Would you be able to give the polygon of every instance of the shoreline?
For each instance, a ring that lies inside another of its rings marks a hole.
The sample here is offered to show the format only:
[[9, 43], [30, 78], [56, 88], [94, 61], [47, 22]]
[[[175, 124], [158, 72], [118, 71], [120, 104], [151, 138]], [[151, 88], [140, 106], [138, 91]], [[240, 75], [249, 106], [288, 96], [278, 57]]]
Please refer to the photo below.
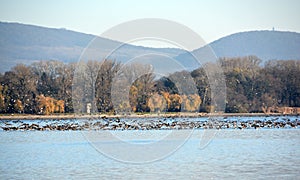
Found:
[[94, 114], [90, 115], [86, 114], [64, 114], [42, 115], [18, 115], [20, 114], [14, 115], [0, 115], [0, 120], [46, 120], [53, 119], [57, 120], [78, 119], [90, 119], [111, 118], [129, 118], [127, 119], [136, 118], [190, 118], [211, 117], [242, 117], [240, 116], [247, 117], [256, 117], [267, 116], [265, 117], [272, 116], [299, 116], [299, 114], [291, 114], [273, 113], [269, 114], [261, 113], [186, 113], [180, 112], [182, 113], [178, 113], [152, 114], [140, 114], [120, 115], [98, 114]]

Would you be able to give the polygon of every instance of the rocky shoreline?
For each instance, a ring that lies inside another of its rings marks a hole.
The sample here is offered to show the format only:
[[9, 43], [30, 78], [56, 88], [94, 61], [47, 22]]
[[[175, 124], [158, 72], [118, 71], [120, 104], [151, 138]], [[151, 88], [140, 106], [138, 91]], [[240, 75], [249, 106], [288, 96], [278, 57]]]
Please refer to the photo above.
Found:
[[260, 118], [245, 120], [231, 119], [226, 117], [221, 119], [215, 118], [210, 119], [208, 118], [176, 118], [172, 117], [166, 118], [143, 118], [145, 119], [137, 118], [109, 118], [105, 117], [97, 118], [92, 118], [84, 120], [73, 119], [63, 120], [55, 119], [57, 120], [47, 120], [43, 119], [35, 120], [2, 120], [0, 123], [0, 129], [6, 131], [71, 131], [94, 130], [170, 130], [193, 129], [244, 129], [275, 128], [300, 128], [300, 119], [297, 117], [292, 119], [282, 116], [284, 117]]

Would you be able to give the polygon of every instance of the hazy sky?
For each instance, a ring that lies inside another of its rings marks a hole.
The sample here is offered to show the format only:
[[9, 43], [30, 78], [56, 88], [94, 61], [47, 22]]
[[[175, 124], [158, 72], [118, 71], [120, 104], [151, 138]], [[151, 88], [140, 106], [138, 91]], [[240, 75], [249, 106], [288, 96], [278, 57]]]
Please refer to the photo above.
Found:
[[65, 28], [76, 31], [98, 35], [111, 27], [123, 22], [140, 18], [162, 18], [178, 22], [187, 26], [198, 33], [207, 43], [230, 34], [243, 31], [256, 30], [271, 30], [273, 26], [275, 30], [300, 32], [300, 0], [205, 0], [184, 0], [179, 1], [173, 0], [150, 0], [146, 1], [138, 0], [110, 0], [104, 1], [96, 0], [92, 1], [84, 0], [50, 0], [46, 1], [38, 0], [0, 0], [0, 21], [9, 22], [17, 22], [57, 28]]

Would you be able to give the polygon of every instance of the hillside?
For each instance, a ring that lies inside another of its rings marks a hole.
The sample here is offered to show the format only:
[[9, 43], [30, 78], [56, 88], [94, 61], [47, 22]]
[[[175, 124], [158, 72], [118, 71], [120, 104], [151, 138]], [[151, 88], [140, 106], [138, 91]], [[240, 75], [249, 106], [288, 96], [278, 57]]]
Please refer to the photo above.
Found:
[[[264, 62], [268, 60], [287, 60], [291, 59], [298, 60], [300, 59], [300, 33], [292, 32], [270, 31], [251, 31], [245, 32], [237, 33], [224, 37], [209, 44], [212, 49], [217, 57], [239, 57], [251, 55], [254, 55], [260, 58]], [[192, 60], [191, 54], [185, 53], [176, 57], [179, 61], [185, 64], [189, 64]], [[203, 47], [192, 51], [197, 54], [208, 54], [205, 52], [209, 52], [207, 47]]]
[[210, 44], [214, 50], [218, 57], [233, 57], [249, 55], [255, 55], [263, 60], [282, 59], [300, 59], [300, 33], [291, 32], [271, 31], [252, 31], [248, 32], [237, 33], [223, 38], [222, 38]]
[[[0, 72], [8, 71], [12, 67], [18, 63], [30, 64], [33, 62], [43, 60], [59, 60], [65, 62], [77, 62], [84, 49], [96, 36], [63, 29], [48, 28], [37, 26], [14, 23], [8, 23], [0, 22], [0, 60], [1, 64], [0, 68]], [[176, 56], [184, 52], [183, 50], [171, 48], [150, 48], [125, 44], [117, 53], [113, 54], [113, 58], [123, 61], [144, 53], [153, 53], [157, 52], [165, 54], [172, 57]], [[103, 59], [112, 48], [122, 44], [123, 43], [99, 37], [98, 37], [96, 42], [101, 43], [101, 50], [102, 54], [100, 55]]]
[[[12, 67], [18, 63], [30, 64], [33, 62], [43, 60], [59, 60], [65, 62], [77, 62], [84, 48], [97, 36], [63, 29], [48, 28], [30, 25], [15, 23], [8, 23], [0, 22], [0, 72], [8, 71]], [[213, 50], [217, 57], [234, 57], [252, 55], [256, 55], [264, 61], [272, 59], [300, 59], [300, 33], [291, 32], [269, 31], [252, 31], [233, 34], [222, 38], [209, 44]], [[156, 53], [161, 53], [176, 59], [181, 63], [192, 68], [196, 68], [189, 53], [181, 49], [169, 48], [151, 48], [126, 44], [119, 50], [111, 58], [124, 61], [143, 54]], [[101, 51], [100, 58], [104, 58], [112, 47], [122, 44], [123, 43], [99, 37], [97, 40], [101, 43]], [[207, 47], [195, 50], [194, 52], [206, 56]], [[151, 60], [151, 57], [144, 57], [148, 60]], [[155, 60], [164, 60], [159, 58]]]

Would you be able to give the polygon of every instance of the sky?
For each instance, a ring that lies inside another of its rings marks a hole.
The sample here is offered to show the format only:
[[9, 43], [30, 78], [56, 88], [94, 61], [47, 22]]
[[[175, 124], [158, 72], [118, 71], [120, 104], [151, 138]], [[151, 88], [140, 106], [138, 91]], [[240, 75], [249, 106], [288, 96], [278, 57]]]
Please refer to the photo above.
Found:
[[177, 22], [190, 28], [198, 34], [208, 43], [228, 35], [239, 32], [255, 30], [272, 30], [273, 26], [275, 30], [286, 31], [300, 32], [300, 0], [186, 0], [182, 1], [176, 0], [106, 0], [50, 0], [46, 1], [38, 0], [0, 0], [0, 21], [5, 22], [15, 22], [57, 28], [63, 28], [95, 35], [99, 35], [108, 29], [121, 23], [132, 20], [143, 18], [161, 18]]

